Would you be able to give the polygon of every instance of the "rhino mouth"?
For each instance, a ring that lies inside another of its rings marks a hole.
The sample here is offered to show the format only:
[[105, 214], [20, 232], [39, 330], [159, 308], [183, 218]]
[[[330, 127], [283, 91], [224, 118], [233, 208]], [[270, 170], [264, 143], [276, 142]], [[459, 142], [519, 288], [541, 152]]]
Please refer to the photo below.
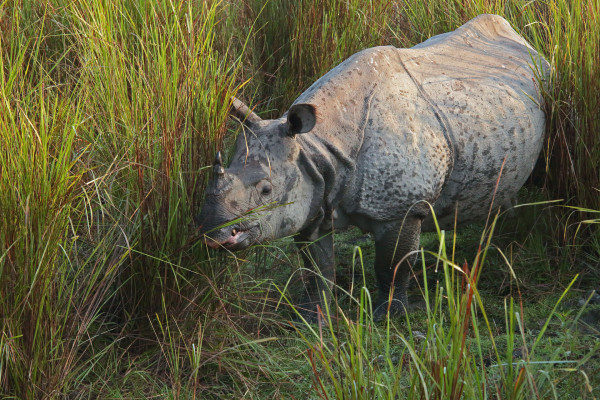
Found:
[[205, 235], [205, 243], [212, 248], [222, 248], [233, 251], [243, 249], [253, 244], [257, 236], [257, 225], [246, 226], [239, 224], [228, 226], [217, 230], [216, 232]]

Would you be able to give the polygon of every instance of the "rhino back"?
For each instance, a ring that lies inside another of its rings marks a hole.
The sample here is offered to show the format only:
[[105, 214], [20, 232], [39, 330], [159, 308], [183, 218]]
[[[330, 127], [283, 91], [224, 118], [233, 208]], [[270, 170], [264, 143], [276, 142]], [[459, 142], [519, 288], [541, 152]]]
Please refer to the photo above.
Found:
[[539, 95], [536, 89], [531, 65], [537, 54], [501, 17], [483, 14], [455, 31], [434, 37], [411, 49], [399, 49], [389, 46], [371, 48], [355, 54], [312, 85], [296, 102], [316, 104], [318, 128], [299, 139], [324, 152], [334, 149], [337, 155], [349, 161], [338, 172], [335, 185], [344, 193], [339, 197], [344, 211], [383, 221], [402, 218], [405, 211], [415, 203], [424, 200], [435, 204], [436, 216], [449, 223], [453, 222], [455, 204], [459, 203], [459, 218], [465, 222], [480, 218], [487, 213], [501, 168], [505, 161], [495, 203], [502, 204], [512, 198], [530, 174], [542, 145], [544, 116], [538, 105]]
[[487, 215], [493, 195], [495, 205], [504, 205], [510, 202], [531, 173], [539, 155], [543, 141], [545, 116], [541, 108], [542, 99], [536, 86], [535, 73], [548, 74], [549, 64], [517, 34], [503, 18], [493, 15], [482, 15], [450, 33], [435, 37], [413, 48], [412, 52], [420, 53], [406, 62], [408, 69], [430, 97], [433, 104], [445, 118], [453, 146], [454, 166], [434, 207], [436, 214], [443, 226], [452, 226], [457, 203], [459, 222], [469, 222]]

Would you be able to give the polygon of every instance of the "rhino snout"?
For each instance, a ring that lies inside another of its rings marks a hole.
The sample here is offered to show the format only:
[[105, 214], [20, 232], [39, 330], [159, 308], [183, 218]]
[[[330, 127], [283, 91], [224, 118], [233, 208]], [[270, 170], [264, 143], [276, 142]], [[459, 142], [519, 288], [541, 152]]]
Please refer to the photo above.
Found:
[[237, 227], [228, 227], [220, 230], [219, 235], [205, 234], [204, 236], [204, 240], [207, 245], [212, 248], [227, 247], [235, 245], [239, 243], [243, 232]]
[[241, 250], [253, 244], [258, 235], [258, 227], [253, 225], [251, 226], [243, 226], [243, 224], [237, 224], [218, 229], [211, 232], [207, 232], [204, 236], [204, 241], [210, 248], [224, 248], [228, 250]]

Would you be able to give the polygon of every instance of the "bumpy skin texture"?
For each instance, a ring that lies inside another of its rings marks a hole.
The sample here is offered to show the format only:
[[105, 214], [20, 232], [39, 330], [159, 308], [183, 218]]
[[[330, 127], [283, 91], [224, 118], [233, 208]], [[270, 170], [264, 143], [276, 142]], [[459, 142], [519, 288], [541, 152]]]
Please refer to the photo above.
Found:
[[390, 46], [370, 48], [352, 56], [314, 83], [281, 119], [264, 121], [242, 107], [246, 116], [244, 133], [239, 136], [232, 164], [209, 185], [205, 204], [198, 219], [209, 245], [234, 250], [292, 234], [305, 255], [306, 269], [317, 267], [325, 279], [309, 277], [304, 306], [307, 316], [326, 301], [333, 276], [333, 229], [351, 224], [373, 233], [376, 247], [375, 269], [379, 287], [378, 316], [387, 310], [390, 288], [394, 285], [391, 312], [403, 311], [408, 304], [406, 294], [412, 259], [409, 252], [417, 250], [421, 229], [432, 229], [433, 223], [427, 203], [432, 204], [441, 227], [452, 228], [456, 209], [459, 223], [482, 219], [488, 214], [499, 176], [495, 205], [509, 204], [532, 171], [542, 146], [545, 120], [534, 72], [547, 75], [548, 65], [499, 15], [481, 15], [452, 32], [436, 36], [410, 49], [398, 49]]

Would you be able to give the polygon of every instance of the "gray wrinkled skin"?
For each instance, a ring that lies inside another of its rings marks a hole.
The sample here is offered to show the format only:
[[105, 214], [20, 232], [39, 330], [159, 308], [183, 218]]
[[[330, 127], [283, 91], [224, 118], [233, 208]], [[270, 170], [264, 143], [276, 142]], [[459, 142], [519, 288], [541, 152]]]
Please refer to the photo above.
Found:
[[533, 70], [547, 74], [547, 63], [501, 17], [483, 14], [452, 32], [436, 36], [410, 49], [398, 49], [390, 46], [370, 48], [353, 55], [317, 81], [299, 97], [283, 117], [276, 120], [262, 120], [235, 100], [232, 111], [239, 117], [246, 116], [244, 133], [239, 135], [232, 163], [225, 171], [217, 164], [214, 182], [209, 185], [204, 206], [198, 220], [210, 246], [234, 250], [293, 234], [304, 255], [306, 268], [318, 268], [324, 278], [308, 277], [303, 307], [305, 317], [326, 301], [333, 276], [333, 249], [332, 230], [352, 224], [373, 233], [376, 249], [375, 269], [379, 288], [377, 316], [383, 316], [387, 310], [390, 288], [394, 287], [390, 311], [401, 312], [407, 304], [406, 290], [408, 285], [412, 258], [409, 253], [417, 249], [421, 230], [432, 230], [433, 223], [427, 203], [432, 204], [442, 228], [453, 229], [456, 209], [458, 224], [482, 219], [487, 216], [499, 178], [494, 205], [509, 204], [532, 171], [542, 146], [545, 120]]

